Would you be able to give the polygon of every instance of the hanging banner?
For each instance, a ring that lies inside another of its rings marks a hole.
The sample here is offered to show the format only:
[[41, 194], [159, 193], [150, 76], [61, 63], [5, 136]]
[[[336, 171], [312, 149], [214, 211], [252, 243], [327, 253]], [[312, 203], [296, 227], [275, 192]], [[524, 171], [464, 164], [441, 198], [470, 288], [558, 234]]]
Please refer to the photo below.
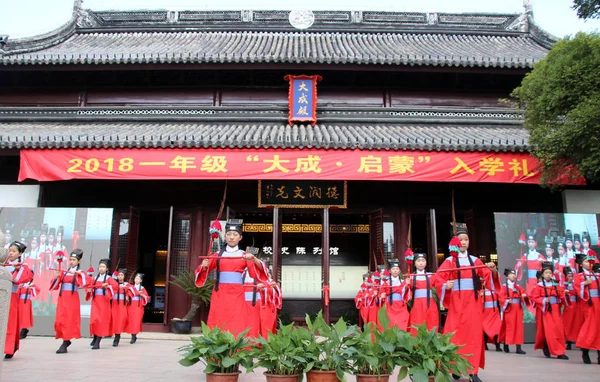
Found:
[[[407, 151], [331, 150], [210, 149], [61, 149], [57, 150], [21, 150], [21, 160], [19, 180], [32, 179], [40, 181], [51, 181], [77, 179], [133, 180], [166, 179], [312, 180], [365, 180], [520, 183], [538, 184], [537, 160], [528, 154], [518, 153], [445, 152]], [[583, 179], [577, 184], [585, 184]]]
[[289, 91], [288, 95], [289, 111], [288, 121], [289, 125], [293, 125], [294, 121], [299, 122], [308, 122], [313, 126], [317, 123], [316, 115], [317, 97], [317, 81], [320, 81], [323, 77], [316, 75], [309, 76], [305, 75], [287, 75], [283, 78], [289, 81]]

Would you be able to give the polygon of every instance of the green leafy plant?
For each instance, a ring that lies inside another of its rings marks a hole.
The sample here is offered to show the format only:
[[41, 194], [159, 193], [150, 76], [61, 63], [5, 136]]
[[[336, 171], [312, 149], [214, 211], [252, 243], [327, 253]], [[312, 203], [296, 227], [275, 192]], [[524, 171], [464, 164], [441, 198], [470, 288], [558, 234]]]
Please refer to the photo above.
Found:
[[305, 350], [306, 357], [309, 362], [305, 369], [307, 372], [311, 370], [331, 371], [335, 371], [339, 380], [345, 381], [345, 373], [350, 373], [352, 369], [349, 361], [353, 352], [350, 348], [351, 340], [358, 336], [359, 332], [358, 328], [354, 325], [348, 326], [342, 317], [334, 324], [329, 325], [323, 318], [322, 312], [319, 312], [313, 321], [307, 313], [306, 318], [306, 322], [312, 337]]
[[364, 330], [347, 342], [348, 347], [347, 350], [351, 353], [352, 368], [353, 374], [381, 375], [392, 374], [397, 364], [399, 358], [404, 355], [404, 351], [401, 340], [403, 339], [402, 330], [394, 326], [390, 327], [390, 323], [385, 306], [378, 313], [379, 322], [384, 329], [379, 331], [375, 324], [366, 325]]
[[434, 376], [436, 382], [445, 381], [452, 381], [451, 374], [460, 375], [467, 375], [470, 366], [466, 360], [457, 352], [461, 347], [451, 343], [453, 333], [443, 334], [437, 333], [436, 330], [428, 331], [426, 325], [413, 326], [417, 329], [417, 334], [414, 338], [410, 333], [404, 332], [398, 332], [398, 339], [403, 349], [403, 353], [401, 357], [397, 359], [397, 363], [401, 368], [398, 377], [399, 382], [409, 374], [414, 382], [427, 382], [429, 376]]
[[312, 333], [306, 327], [294, 327], [294, 323], [286, 325], [281, 325], [276, 334], [270, 332], [267, 339], [260, 337], [256, 339], [257, 345], [253, 348], [251, 356], [257, 361], [252, 368], [263, 367], [267, 369], [267, 373], [277, 375], [290, 375], [303, 374], [309, 365], [309, 361], [305, 356], [306, 348], [313, 339]]
[[192, 299], [190, 309], [186, 315], [181, 319], [184, 321], [192, 321], [195, 317], [202, 304], [209, 305], [213, 287], [215, 282], [209, 280], [201, 287], [197, 287], [195, 273], [192, 269], [182, 273], [177, 277], [171, 276], [172, 279], [170, 283], [184, 290]]
[[251, 340], [245, 337], [249, 329], [245, 330], [236, 337], [228, 331], [224, 331], [217, 327], [211, 329], [203, 321], [202, 326], [202, 336], [196, 337], [191, 337], [192, 343], [179, 348], [178, 351], [185, 354], [179, 362], [182, 366], [188, 367], [200, 362], [205, 365], [205, 373], [209, 374], [214, 373], [238, 373], [241, 366], [248, 370], [253, 367], [252, 353], [246, 350], [252, 346]]

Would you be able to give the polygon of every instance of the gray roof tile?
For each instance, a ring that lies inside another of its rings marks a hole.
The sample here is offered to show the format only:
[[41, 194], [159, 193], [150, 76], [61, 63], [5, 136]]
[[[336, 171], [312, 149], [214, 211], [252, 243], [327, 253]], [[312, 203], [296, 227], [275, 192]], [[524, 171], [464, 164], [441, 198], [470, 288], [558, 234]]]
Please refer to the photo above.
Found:
[[368, 125], [324, 124], [313, 126], [308, 125], [254, 124], [226, 124], [134, 122], [0, 122], [0, 149], [20, 148], [147, 148], [158, 147], [167, 148], [184, 147], [207, 148], [303, 148], [336, 149], [403, 150], [515, 152], [528, 151], [528, 134], [522, 126], [480, 125], [390, 124]]

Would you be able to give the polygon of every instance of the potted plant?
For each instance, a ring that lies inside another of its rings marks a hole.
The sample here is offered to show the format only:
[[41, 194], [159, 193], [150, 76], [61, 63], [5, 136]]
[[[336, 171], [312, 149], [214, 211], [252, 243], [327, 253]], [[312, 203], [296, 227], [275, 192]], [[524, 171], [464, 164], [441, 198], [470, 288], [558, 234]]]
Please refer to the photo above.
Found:
[[172, 276], [170, 283], [184, 290], [192, 298], [190, 309], [186, 315], [182, 318], [172, 318], [172, 332], [179, 334], [187, 334], [191, 333], [192, 327], [192, 323], [198, 311], [202, 304], [208, 306], [212, 293], [214, 282], [208, 280], [205, 285], [201, 287], [197, 287], [195, 281], [195, 272], [192, 270], [181, 273], [178, 277]]
[[311, 333], [311, 340], [307, 345], [305, 351], [306, 357], [309, 362], [306, 368], [308, 382], [337, 382], [338, 380], [345, 381], [345, 374], [351, 372], [350, 357], [352, 353], [350, 346], [350, 340], [358, 334], [358, 328], [354, 325], [348, 326], [341, 317], [336, 324], [327, 324], [323, 317], [322, 312], [319, 312], [313, 321], [307, 313], [306, 318], [307, 326]]
[[258, 337], [256, 340], [256, 346], [253, 348], [251, 356], [256, 362], [252, 368], [261, 367], [266, 368], [265, 376], [268, 382], [295, 382], [300, 381], [309, 364], [309, 360], [305, 356], [306, 348], [313, 338], [311, 333], [306, 327], [294, 327], [294, 323], [279, 327], [278, 333], [269, 333], [268, 338]]
[[378, 313], [379, 324], [385, 329], [379, 331], [376, 325], [365, 325], [365, 329], [358, 334], [355, 338], [349, 340], [348, 345], [348, 350], [351, 354], [352, 371], [356, 378], [357, 382], [387, 382], [397, 365], [397, 360], [404, 355], [404, 350], [402, 346], [403, 333], [407, 333], [394, 326], [390, 327], [390, 323], [385, 306]]
[[217, 327], [211, 329], [203, 321], [202, 326], [202, 335], [198, 337], [191, 337], [191, 344], [179, 348], [178, 351], [185, 354], [179, 362], [182, 366], [188, 367], [200, 362], [204, 364], [208, 382], [237, 382], [240, 372], [240, 366], [251, 370], [253, 362], [251, 352], [247, 350], [252, 345], [250, 339], [245, 338], [248, 329], [238, 335], [237, 337], [228, 331], [224, 331]]
[[398, 380], [403, 380], [408, 374], [413, 382], [442, 381], [452, 381], [451, 375], [467, 375], [470, 366], [466, 360], [456, 351], [461, 347], [451, 343], [453, 333], [443, 334], [437, 333], [435, 329], [428, 331], [426, 325], [413, 326], [417, 329], [416, 337], [406, 332], [399, 333], [399, 339], [404, 353], [401, 357], [397, 359], [397, 363], [401, 368], [398, 376]]

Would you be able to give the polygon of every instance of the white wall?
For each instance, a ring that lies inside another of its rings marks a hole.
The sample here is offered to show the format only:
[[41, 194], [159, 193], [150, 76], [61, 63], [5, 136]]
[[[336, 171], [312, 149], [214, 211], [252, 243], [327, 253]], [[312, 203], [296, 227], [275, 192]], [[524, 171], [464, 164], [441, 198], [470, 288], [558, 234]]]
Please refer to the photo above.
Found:
[[579, 213], [600, 214], [600, 191], [590, 190], [565, 190], [563, 193], [563, 208], [565, 213]]
[[40, 189], [40, 185], [0, 185], [0, 208], [7, 207], [38, 207], [38, 202]]

